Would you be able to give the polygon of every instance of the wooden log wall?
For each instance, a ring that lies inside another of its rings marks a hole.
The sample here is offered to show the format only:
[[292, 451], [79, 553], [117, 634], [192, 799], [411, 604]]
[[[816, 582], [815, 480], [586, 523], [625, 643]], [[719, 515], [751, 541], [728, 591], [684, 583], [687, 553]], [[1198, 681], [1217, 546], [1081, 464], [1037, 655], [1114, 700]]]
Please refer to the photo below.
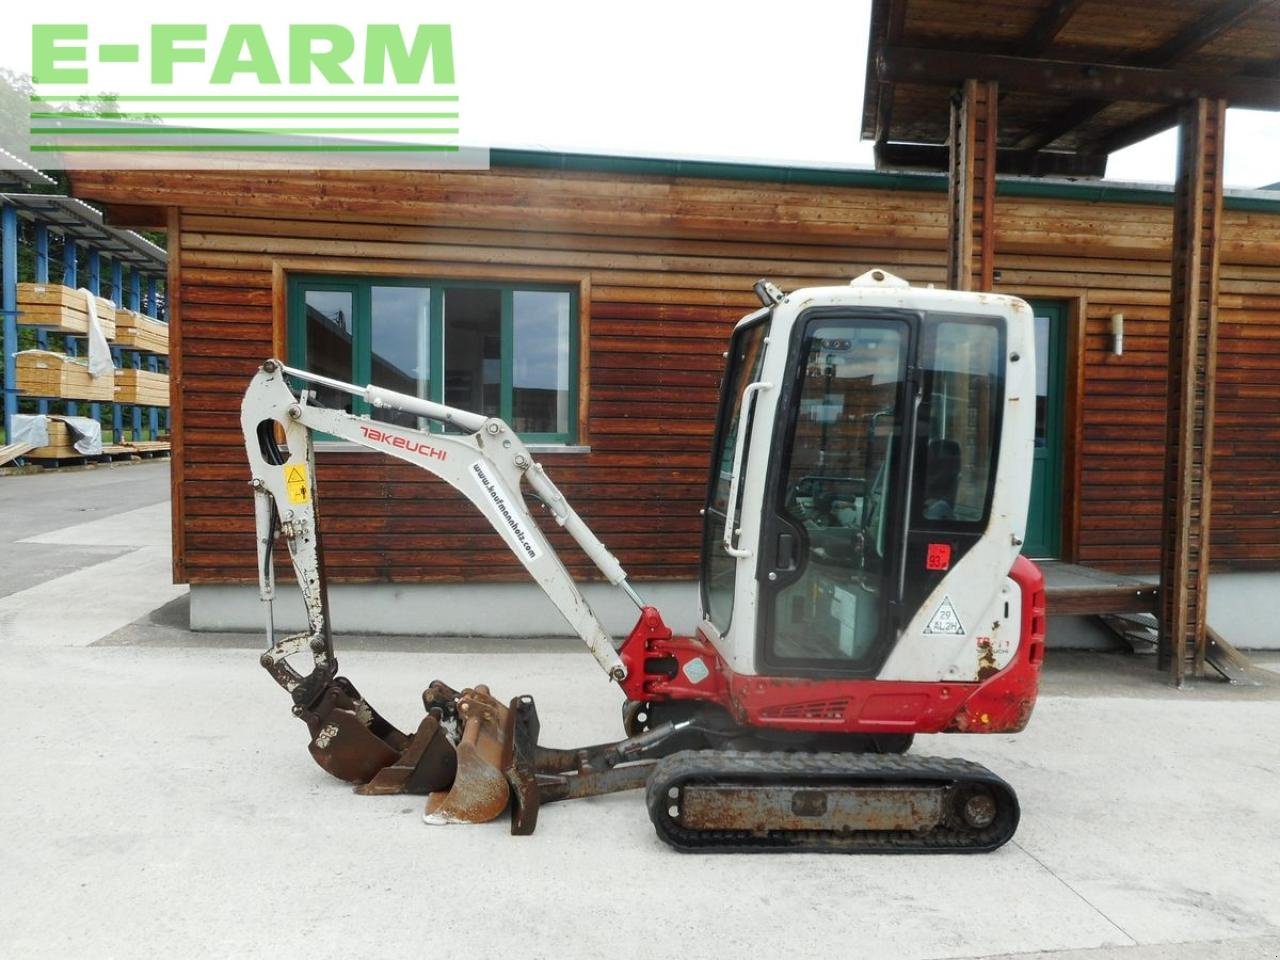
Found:
[[[275, 347], [273, 273], [283, 262], [325, 273], [356, 261], [369, 271], [463, 271], [510, 280], [583, 275], [589, 283], [589, 385], [582, 440], [591, 452], [542, 456], [549, 472], [633, 575], [645, 580], [695, 576], [702, 501], [722, 357], [733, 322], [757, 305], [750, 284], [763, 275], [787, 288], [846, 280], [876, 265], [919, 283], [946, 282], [946, 193], [595, 172], [497, 168], [485, 173], [321, 173], [312, 176], [77, 172], [76, 193], [91, 199], [173, 207], [182, 356], [173, 383], [181, 419], [175, 574], [194, 583], [253, 580], [252, 506], [238, 423], [238, 399], [255, 366]], [[1073, 504], [1064, 541], [1080, 562], [1153, 573], [1158, 565], [1169, 298], [1171, 207], [1001, 195], [996, 243], [997, 291], [1066, 300], [1076, 316], [1068, 432], [1079, 437], [1066, 487]], [[1280, 568], [1280, 214], [1227, 211], [1222, 240], [1219, 389], [1213, 557], [1222, 566]], [[328, 564], [339, 581], [521, 580], [522, 574], [497, 537], [451, 490], [380, 454], [322, 453], [319, 470]], [[1109, 317], [1125, 313], [1126, 354], [1110, 356]], [[594, 568], [557, 535], [553, 537], [575, 574], [589, 576]]]

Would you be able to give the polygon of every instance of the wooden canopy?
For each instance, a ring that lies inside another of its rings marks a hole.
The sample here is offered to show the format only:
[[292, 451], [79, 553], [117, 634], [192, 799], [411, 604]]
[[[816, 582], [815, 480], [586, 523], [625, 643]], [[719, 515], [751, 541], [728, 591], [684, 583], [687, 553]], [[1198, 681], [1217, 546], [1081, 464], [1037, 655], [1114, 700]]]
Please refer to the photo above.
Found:
[[1280, 108], [1280, 0], [873, 0], [862, 137], [874, 141], [878, 168], [947, 170], [949, 123], [945, 102], [964, 80], [996, 81], [999, 91], [998, 171], [1036, 175], [1103, 176], [1108, 154], [1177, 124], [1179, 102], [1202, 98], [1262, 109]]

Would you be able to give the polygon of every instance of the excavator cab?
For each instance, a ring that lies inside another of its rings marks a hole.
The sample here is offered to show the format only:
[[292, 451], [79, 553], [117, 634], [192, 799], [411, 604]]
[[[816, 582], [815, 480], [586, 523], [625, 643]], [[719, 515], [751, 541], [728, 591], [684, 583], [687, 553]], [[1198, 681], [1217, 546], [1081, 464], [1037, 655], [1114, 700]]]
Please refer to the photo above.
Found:
[[914, 288], [882, 271], [871, 271], [845, 287], [804, 289], [781, 297], [739, 323], [731, 338], [704, 515], [700, 631], [737, 675], [775, 677], [873, 678], [913, 682], [972, 681], [1011, 662], [1018, 648], [1021, 605], [1017, 584], [1009, 579], [1024, 533], [1031, 478], [1031, 425], [1035, 380], [1031, 311], [1017, 298]]

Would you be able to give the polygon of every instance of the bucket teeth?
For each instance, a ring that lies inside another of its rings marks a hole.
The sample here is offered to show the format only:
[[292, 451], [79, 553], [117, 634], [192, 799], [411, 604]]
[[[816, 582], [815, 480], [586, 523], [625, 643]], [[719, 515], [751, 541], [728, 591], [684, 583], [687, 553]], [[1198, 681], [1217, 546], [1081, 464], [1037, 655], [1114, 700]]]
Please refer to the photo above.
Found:
[[456, 772], [451, 788], [429, 794], [424, 811], [424, 820], [430, 824], [487, 822], [496, 818], [507, 808], [511, 790], [503, 770], [503, 758], [507, 732], [507, 708], [491, 696], [488, 687], [480, 685], [461, 692], [457, 702], [457, 715], [462, 724], [462, 734], [456, 749]]

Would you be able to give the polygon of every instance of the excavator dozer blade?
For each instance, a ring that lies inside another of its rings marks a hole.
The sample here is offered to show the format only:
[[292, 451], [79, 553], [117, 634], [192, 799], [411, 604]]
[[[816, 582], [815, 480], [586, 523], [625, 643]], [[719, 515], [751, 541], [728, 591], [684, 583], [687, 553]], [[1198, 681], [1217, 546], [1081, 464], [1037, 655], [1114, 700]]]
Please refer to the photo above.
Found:
[[327, 683], [318, 701], [310, 711], [296, 706], [295, 711], [306, 723], [311, 736], [309, 750], [316, 763], [336, 778], [353, 783], [364, 783], [374, 778], [382, 769], [395, 762], [410, 744], [410, 739], [378, 714], [359, 694], [353, 685], [343, 677], [336, 677]]
[[507, 708], [494, 699], [486, 686], [480, 685], [473, 689], [464, 690], [459, 698], [457, 711], [463, 726], [462, 735], [456, 749], [456, 773], [451, 787], [446, 791], [437, 791], [428, 796], [423, 819], [429, 824], [478, 823], [495, 820], [507, 807], [510, 797], [510, 789], [503, 767], [507, 728]]

